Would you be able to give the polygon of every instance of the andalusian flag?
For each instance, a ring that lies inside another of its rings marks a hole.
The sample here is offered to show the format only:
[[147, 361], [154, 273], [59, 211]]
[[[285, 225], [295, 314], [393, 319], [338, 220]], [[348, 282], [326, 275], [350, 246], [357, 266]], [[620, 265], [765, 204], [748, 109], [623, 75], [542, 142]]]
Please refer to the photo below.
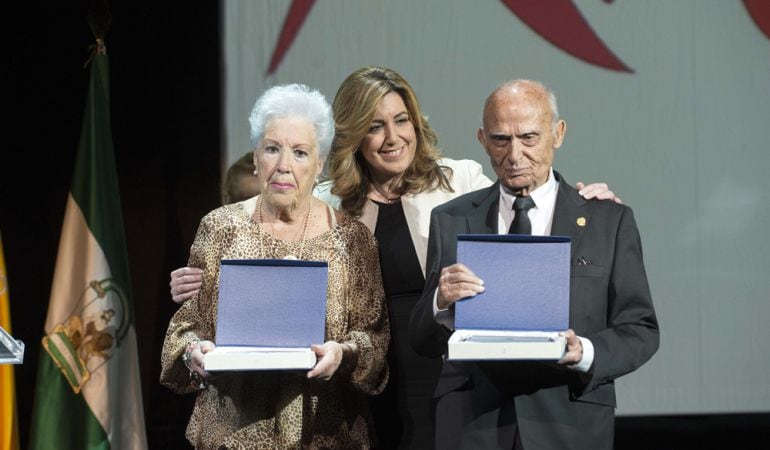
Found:
[[98, 47], [90, 64], [90, 83], [71, 191], [68, 197], [41, 350], [29, 449], [143, 449], [147, 447], [140, 385], [135, 331], [133, 325], [133, 309], [120, 202], [113, 151], [109, 111], [108, 59], [101, 39], [97, 39]]
[[[18, 450], [19, 446], [18, 437], [18, 426], [15, 394], [14, 371], [14, 366], [9, 364], [0, 365], [0, 450]], [[8, 285], [3, 252], [2, 239], [0, 235], [0, 326], [9, 333], [12, 333], [10, 311]]]

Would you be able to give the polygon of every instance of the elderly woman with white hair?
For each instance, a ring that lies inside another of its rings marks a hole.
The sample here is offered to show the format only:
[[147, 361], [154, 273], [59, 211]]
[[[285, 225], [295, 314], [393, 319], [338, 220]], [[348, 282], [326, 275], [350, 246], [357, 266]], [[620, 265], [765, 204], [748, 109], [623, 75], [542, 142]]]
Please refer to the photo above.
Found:
[[[363, 224], [338, 212], [311, 195], [335, 132], [330, 106], [319, 92], [297, 84], [272, 87], [258, 99], [250, 117], [252, 146], [261, 195], [213, 210], [201, 220], [188, 265], [203, 269], [201, 289], [177, 311], [171, 320], [163, 346], [161, 382], [178, 393], [197, 392], [197, 400], [185, 435], [196, 448], [344, 448], [370, 448], [367, 396], [381, 392], [389, 375], [385, 358], [389, 339], [389, 328], [375, 240]], [[327, 293], [326, 342], [313, 346], [319, 362], [306, 375], [289, 372], [244, 372], [223, 374], [212, 377], [203, 369], [203, 355], [214, 348], [220, 260], [224, 259], [287, 258], [328, 262], [329, 281]]]

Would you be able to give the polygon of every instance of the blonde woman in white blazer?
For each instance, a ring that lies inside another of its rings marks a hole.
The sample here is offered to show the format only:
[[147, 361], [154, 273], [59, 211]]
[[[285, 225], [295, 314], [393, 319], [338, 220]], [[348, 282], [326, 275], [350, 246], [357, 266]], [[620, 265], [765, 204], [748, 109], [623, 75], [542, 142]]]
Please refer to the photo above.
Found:
[[327, 162], [328, 180], [317, 187], [316, 195], [333, 206], [354, 216], [370, 229], [378, 241], [382, 277], [390, 323], [391, 339], [387, 356], [390, 372], [388, 384], [382, 393], [369, 399], [379, 448], [434, 448], [434, 432], [432, 396], [441, 366], [440, 360], [425, 358], [412, 351], [407, 334], [410, 314], [424, 287], [430, 212], [434, 207], [465, 193], [489, 186], [493, 182], [482, 173], [481, 165], [474, 161], [444, 159], [437, 147], [437, 138], [421, 111], [414, 91], [401, 75], [385, 67], [364, 67], [350, 74], [342, 83], [333, 102], [336, 135]]

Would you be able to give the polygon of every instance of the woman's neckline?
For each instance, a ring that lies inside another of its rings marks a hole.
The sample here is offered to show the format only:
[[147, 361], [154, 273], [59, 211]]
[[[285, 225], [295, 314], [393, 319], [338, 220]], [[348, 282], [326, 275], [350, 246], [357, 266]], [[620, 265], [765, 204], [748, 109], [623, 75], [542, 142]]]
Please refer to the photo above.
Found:
[[[260, 225], [253, 216], [253, 212], [249, 212], [245, 204], [240, 204], [240, 213], [244, 216], [248, 223], [260, 233], [262, 233], [270, 238], [288, 245], [295, 244], [303, 242], [300, 240], [294, 241], [281, 239], [276, 237], [268, 232], [265, 227]], [[330, 227], [329, 229], [313, 237], [306, 238], [304, 242], [309, 242], [324, 237], [335, 230], [335, 228], [340, 226], [341, 219], [337, 219], [335, 225]], [[327, 220], [328, 218], [329, 209], [327, 206]], [[331, 211], [332, 215], [334, 213], [332, 209]]]
[[374, 203], [380, 207], [391, 208], [401, 205], [401, 201], [400, 200], [389, 203], [387, 203], [376, 200], [369, 198], [370, 201]]

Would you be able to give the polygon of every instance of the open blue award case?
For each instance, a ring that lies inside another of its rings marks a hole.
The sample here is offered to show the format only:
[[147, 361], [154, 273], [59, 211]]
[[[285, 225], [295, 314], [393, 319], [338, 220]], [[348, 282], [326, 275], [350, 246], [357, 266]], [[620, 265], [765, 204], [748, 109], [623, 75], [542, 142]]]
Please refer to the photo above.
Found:
[[328, 266], [325, 262], [269, 259], [265, 260], [221, 260], [215, 350], [206, 354], [204, 358], [204, 366], [207, 371], [278, 370], [309, 369], [315, 366], [316, 356], [310, 349], [311, 345], [324, 343], [328, 273]]
[[458, 234], [457, 259], [484, 281], [485, 291], [474, 297], [458, 301], [455, 305], [455, 330], [448, 343], [448, 360], [558, 360], [564, 355], [566, 342], [558, 333], [569, 328], [570, 238], [560, 236], [490, 235]]

